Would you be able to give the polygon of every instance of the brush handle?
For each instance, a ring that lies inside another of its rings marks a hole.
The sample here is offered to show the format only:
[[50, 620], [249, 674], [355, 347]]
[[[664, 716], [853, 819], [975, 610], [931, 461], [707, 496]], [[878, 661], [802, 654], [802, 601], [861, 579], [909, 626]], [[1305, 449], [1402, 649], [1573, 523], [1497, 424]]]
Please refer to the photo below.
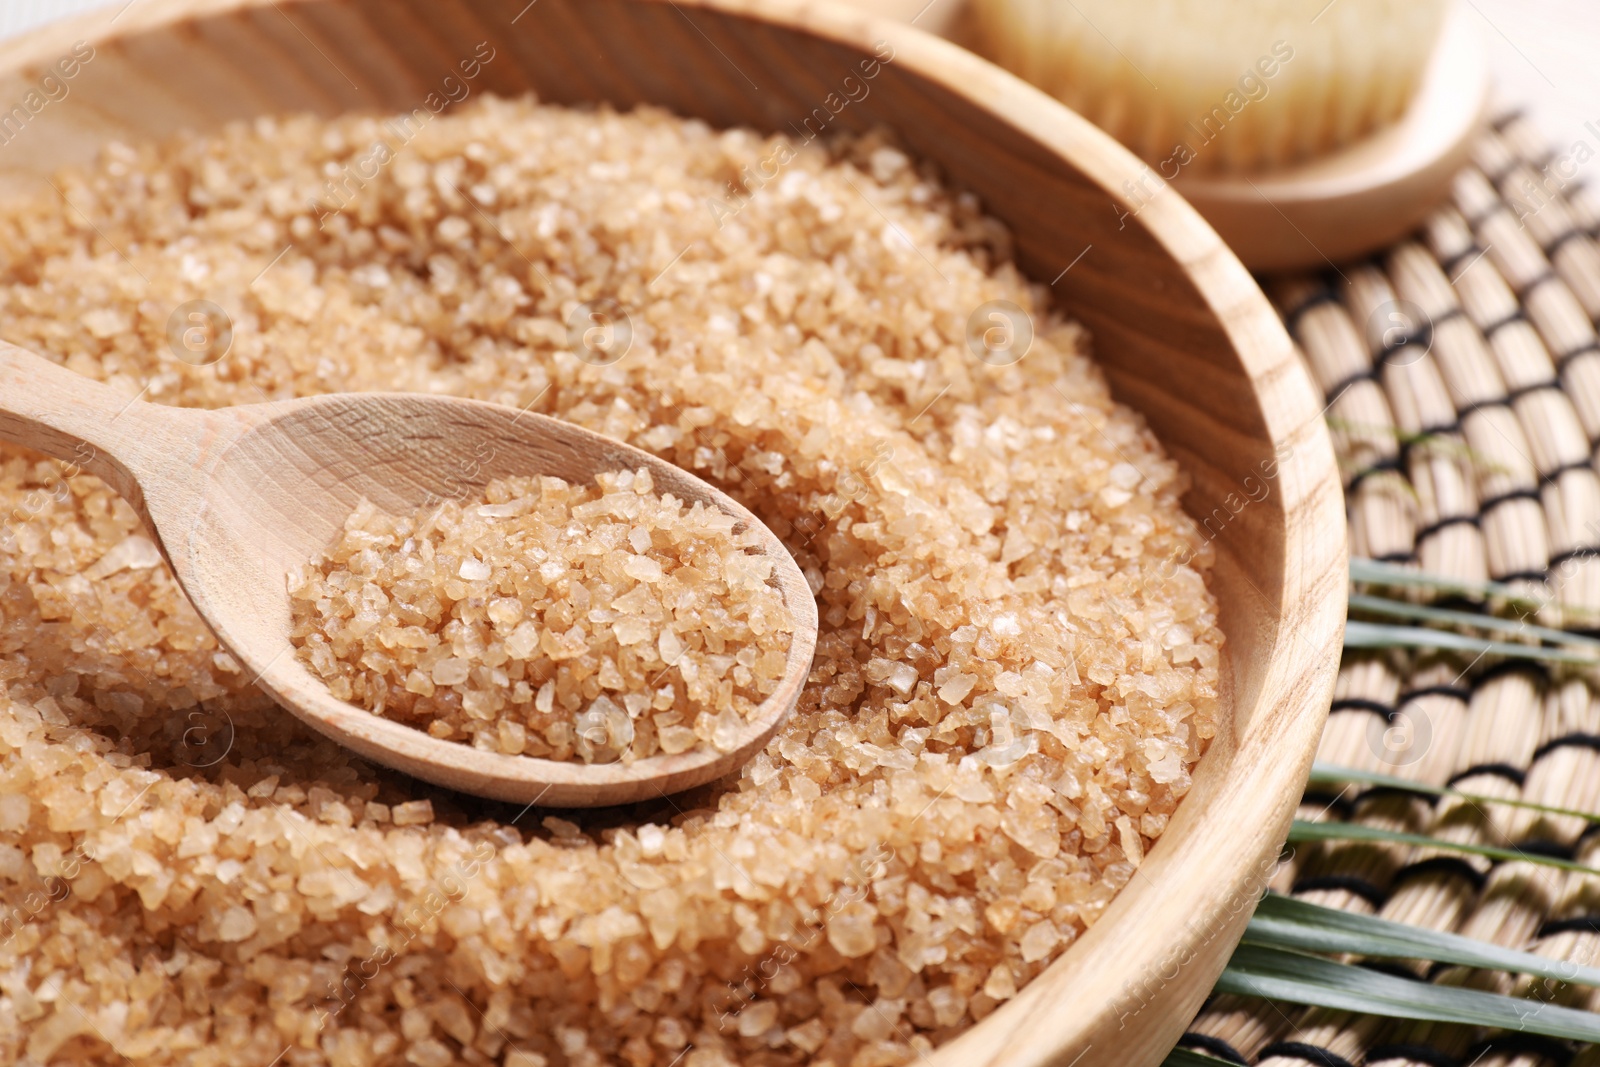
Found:
[[20, 347], [0, 341], [0, 438], [38, 451], [69, 464], [68, 479], [82, 470], [101, 478], [131, 502], [140, 502], [140, 475], [157, 472], [161, 442], [169, 441], [181, 418], [170, 409], [126, 398], [110, 388]]

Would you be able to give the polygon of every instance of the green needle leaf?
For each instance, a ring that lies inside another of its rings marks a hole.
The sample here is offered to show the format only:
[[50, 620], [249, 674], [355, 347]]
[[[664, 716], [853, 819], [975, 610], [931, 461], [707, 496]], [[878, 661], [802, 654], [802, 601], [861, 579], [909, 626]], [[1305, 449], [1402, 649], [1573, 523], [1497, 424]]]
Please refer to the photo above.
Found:
[[1600, 1042], [1600, 1015], [1540, 1002], [1405, 979], [1304, 954], [1247, 944], [1239, 947], [1215, 987], [1219, 993], [1285, 1001], [1371, 1015], [1506, 1029], [1584, 1042]]
[[1520, 808], [1553, 815], [1576, 817], [1588, 821], [1600, 821], [1600, 813], [1541, 804], [1530, 801], [1489, 796], [1446, 787], [1440, 787], [1400, 777], [1343, 766], [1316, 762], [1313, 766], [1308, 783], [1327, 785], [1355, 783], [1398, 789], [1427, 795], [1459, 797], [1480, 804], [1489, 804]]
[[1600, 970], [1509, 949], [1478, 940], [1326, 907], [1273, 893], [1262, 899], [1243, 938], [1246, 942], [1274, 948], [1316, 952], [1326, 954], [1348, 953], [1385, 958], [1412, 958], [1508, 972], [1600, 987]]
[[1447, 626], [1461, 626], [1512, 634], [1518, 634], [1557, 644], [1600, 650], [1600, 639], [1533, 624], [1523, 619], [1511, 619], [1487, 614], [1438, 608], [1352, 592], [1348, 598], [1349, 609], [1394, 617], [1415, 619]]
[[1514, 658], [1543, 660], [1586, 665], [1600, 665], [1600, 656], [1593, 652], [1510, 642], [1497, 642], [1449, 631], [1418, 627], [1397, 626], [1353, 620], [1346, 622], [1344, 644], [1345, 648], [1424, 648], [1457, 651], [1479, 655], [1500, 655]]
[[1600, 874], [1600, 870], [1584, 866], [1572, 861], [1536, 853], [1528, 853], [1515, 849], [1450, 841], [1417, 834], [1390, 831], [1375, 827], [1343, 822], [1316, 823], [1294, 820], [1288, 838], [1289, 842], [1351, 841], [1399, 844], [1481, 856], [1502, 862], [1524, 862], [1587, 874]]
[[1366, 559], [1352, 558], [1349, 565], [1351, 581], [1393, 586], [1422, 588], [1483, 598], [1496, 598], [1540, 610], [1546, 605], [1542, 601], [1510, 586], [1494, 582], [1466, 582], [1450, 577], [1415, 570], [1395, 564]]

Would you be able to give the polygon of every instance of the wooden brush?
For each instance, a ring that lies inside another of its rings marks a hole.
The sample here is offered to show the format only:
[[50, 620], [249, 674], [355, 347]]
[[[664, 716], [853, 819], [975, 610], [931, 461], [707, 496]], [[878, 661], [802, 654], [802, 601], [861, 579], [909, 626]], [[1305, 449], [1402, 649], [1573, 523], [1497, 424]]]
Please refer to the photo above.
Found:
[[1328, 265], [1389, 245], [1412, 229], [1443, 197], [1485, 115], [1488, 92], [1487, 62], [1481, 40], [1458, 0], [1095, 0], [852, 0], [858, 5], [948, 36], [1018, 74], [1100, 125], [1146, 161], [1148, 169], [1119, 210], [1135, 213], [1171, 183], [1202, 212], [1248, 266], [1261, 270]]
[[1329, 154], [1398, 119], [1414, 94], [1439, 34], [1448, 4], [1443, 0], [1238, 0], [1223, 5], [1205, 0], [971, 0], [972, 43], [986, 55], [1065, 102], [1174, 178], [1180, 168], [1202, 173], [1269, 171]]

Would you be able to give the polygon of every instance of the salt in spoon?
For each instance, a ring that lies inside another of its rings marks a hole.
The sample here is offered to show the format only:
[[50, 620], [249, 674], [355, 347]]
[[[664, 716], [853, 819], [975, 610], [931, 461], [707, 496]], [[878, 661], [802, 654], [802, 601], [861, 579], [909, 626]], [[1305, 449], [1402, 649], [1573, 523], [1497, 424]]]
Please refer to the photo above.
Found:
[[[137, 509], [194, 607], [251, 678], [307, 724], [367, 759], [451, 789], [516, 803], [561, 807], [589, 807], [634, 802], [680, 791], [728, 775], [764, 746], [794, 708], [810, 669], [818, 628], [815, 600], [803, 575], [779, 539], [743, 506], [701, 479], [642, 450], [559, 420], [497, 404], [418, 394], [339, 394], [202, 411], [127, 400], [110, 388], [18, 347], [0, 342], [0, 437], [77, 465], [107, 482]], [[589, 485], [601, 471], [647, 468], [658, 492], [718, 508], [757, 532], [794, 627], [783, 676], [727, 752], [705, 748], [623, 762], [587, 764], [500, 754], [445, 740], [339, 700], [301, 662], [291, 644], [287, 573], [327, 551], [363, 497], [390, 514], [407, 514], [432, 501], [467, 497], [496, 477], [549, 475]]]

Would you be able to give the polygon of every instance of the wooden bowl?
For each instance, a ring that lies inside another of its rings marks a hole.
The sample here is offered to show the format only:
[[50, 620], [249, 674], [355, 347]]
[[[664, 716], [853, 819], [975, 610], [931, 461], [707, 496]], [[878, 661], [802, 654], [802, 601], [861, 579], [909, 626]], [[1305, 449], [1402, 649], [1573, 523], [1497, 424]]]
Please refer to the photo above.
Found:
[[1060, 1065], [1134, 1067], [1159, 1063], [1209, 990], [1242, 930], [1284, 837], [1319, 736], [1340, 650], [1346, 579], [1342, 494], [1317, 397], [1280, 323], [1247, 271], [1180, 197], [1159, 198], [1132, 217], [1120, 191], [1142, 164], [1086, 121], [1009, 74], [942, 39], [843, 7], [800, 0], [231, 0], [118, 0], [109, 10], [50, 26], [0, 46], [0, 101], [21, 100], [55, 62], [86, 40], [95, 56], [0, 155], [0, 190], [47, 191], [41, 176], [64, 164], [86, 162], [107, 139], [140, 140], [270, 112], [414, 109], [459, 59], [487, 39], [499, 55], [483, 69], [477, 87], [511, 95], [531, 89], [550, 102], [654, 103], [716, 123], [795, 131], [809, 118], [853, 131], [884, 123], [1013, 228], [1020, 263], [1092, 331], [1096, 352], [1121, 399], [1141, 412], [1194, 483], [1185, 503], [1215, 539], [1214, 582], [1228, 644], [1224, 722], [1166, 833], [1097, 924], [1011, 1001], [929, 1058], [932, 1067]]

